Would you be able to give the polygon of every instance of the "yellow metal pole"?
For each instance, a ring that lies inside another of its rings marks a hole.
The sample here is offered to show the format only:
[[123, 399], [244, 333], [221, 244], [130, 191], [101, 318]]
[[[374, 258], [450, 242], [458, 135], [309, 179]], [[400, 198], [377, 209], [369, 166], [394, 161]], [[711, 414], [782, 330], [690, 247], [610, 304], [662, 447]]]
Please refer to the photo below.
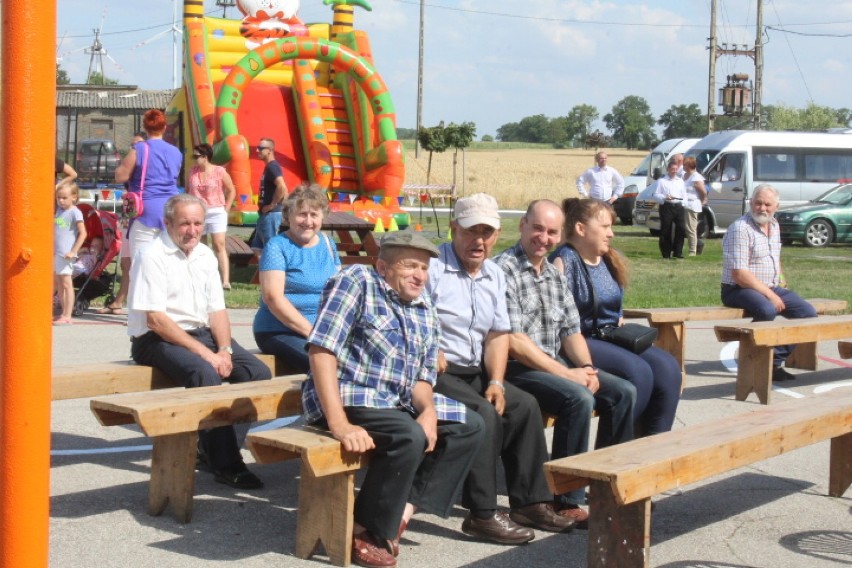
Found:
[[56, 0], [40, 2], [5, 1], [0, 4], [0, 44], [2, 48], [2, 70], [0, 74], [0, 277], [0, 457], [0, 568], [45, 568], [48, 564], [50, 445], [51, 331], [53, 167], [55, 143], [55, 68]]

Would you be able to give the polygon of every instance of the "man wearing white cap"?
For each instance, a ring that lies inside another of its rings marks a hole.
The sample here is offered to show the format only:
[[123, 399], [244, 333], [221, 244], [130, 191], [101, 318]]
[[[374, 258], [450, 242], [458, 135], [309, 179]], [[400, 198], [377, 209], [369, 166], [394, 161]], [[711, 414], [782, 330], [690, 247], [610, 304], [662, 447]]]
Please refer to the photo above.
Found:
[[[500, 220], [496, 200], [487, 194], [479, 193], [461, 199], [456, 203], [452, 223], [452, 242], [439, 246], [440, 256], [431, 260], [427, 290], [437, 311], [441, 329], [440, 349], [445, 359], [439, 359], [439, 374], [435, 391], [463, 403], [483, 417], [485, 424], [485, 441], [477, 454], [463, 489], [463, 505], [471, 511], [461, 526], [464, 533], [480, 539], [505, 544], [521, 544], [534, 539], [534, 528], [551, 532], [566, 532], [574, 526], [574, 520], [557, 515], [552, 506], [552, 496], [544, 479], [542, 465], [548, 458], [538, 404], [533, 396], [504, 381], [508, 353], [510, 324], [506, 302], [506, 281], [502, 270], [488, 258], [500, 232]], [[497, 463], [501, 456], [504, 466], [511, 510], [509, 514], [497, 510]]]

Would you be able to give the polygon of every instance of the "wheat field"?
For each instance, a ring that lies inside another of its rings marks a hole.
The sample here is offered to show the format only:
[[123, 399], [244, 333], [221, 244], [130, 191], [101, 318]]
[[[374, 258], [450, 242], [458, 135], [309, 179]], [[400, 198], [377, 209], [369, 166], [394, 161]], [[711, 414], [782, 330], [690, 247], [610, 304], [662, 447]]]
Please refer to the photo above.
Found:
[[[509, 150], [478, 150], [466, 152], [463, 165], [462, 153], [458, 152], [456, 178], [456, 196], [482, 192], [493, 195], [503, 209], [524, 209], [532, 199], [548, 198], [558, 201], [566, 197], [577, 195], [576, 178], [594, 164], [595, 149], [582, 150], [578, 149], [559, 150], [553, 149], [513, 149]], [[433, 154], [430, 185], [451, 185], [453, 181], [453, 152]], [[622, 175], [628, 175], [648, 152], [619, 149], [607, 150], [609, 158], [609, 165], [616, 168]], [[426, 184], [429, 153], [422, 150], [416, 160], [412, 150], [406, 156], [406, 184]]]

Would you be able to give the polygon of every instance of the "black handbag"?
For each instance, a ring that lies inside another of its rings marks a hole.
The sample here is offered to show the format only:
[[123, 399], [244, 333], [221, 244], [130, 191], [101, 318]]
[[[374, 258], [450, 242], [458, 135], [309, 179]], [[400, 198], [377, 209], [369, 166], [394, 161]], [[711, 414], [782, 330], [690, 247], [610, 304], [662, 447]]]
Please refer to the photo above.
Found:
[[640, 324], [629, 323], [619, 326], [610, 325], [599, 327], [597, 316], [598, 306], [594, 286], [585, 263], [576, 250], [572, 248], [577, 256], [584, 273], [593, 304], [593, 330], [592, 337], [612, 343], [636, 354], [640, 354], [653, 345], [658, 335], [658, 329]]

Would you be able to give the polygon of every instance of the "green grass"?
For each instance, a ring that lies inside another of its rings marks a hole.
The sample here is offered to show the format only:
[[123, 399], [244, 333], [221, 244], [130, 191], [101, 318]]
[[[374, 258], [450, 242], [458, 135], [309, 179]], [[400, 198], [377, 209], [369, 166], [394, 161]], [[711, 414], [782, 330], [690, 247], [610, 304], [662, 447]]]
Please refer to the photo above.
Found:
[[[630, 281], [625, 298], [625, 306], [636, 308], [720, 305], [721, 238], [707, 239], [704, 252], [701, 256], [671, 262], [660, 258], [657, 237], [651, 237], [645, 228], [617, 226], [614, 246], [628, 257], [630, 269]], [[849, 283], [852, 272], [852, 245], [835, 245], [825, 249], [812, 249], [795, 245], [783, 247], [782, 261], [786, 278], [791, 288], [806, 298], [828, 298], [845, 300], [852, 306], [852, 287]], [[232, 283], [234, 287], [225, 297], [230, 308], [257, 308], [259, 293], [257, 286], [248, 284], [257, 267], [252, 266], [242, 268], [232, 266]], [[423, 222], [424, 235], [439, 243], [446, 240], [448, 223], [446, 215], [439, 215], [437, 219], [424, 211]], [[513, 245], [519, 237], [517, 219], [505, 219], [500, 238], [494, 248], [495, 254]], [[417, 213], [411, 215], [414, 223], [419, 221]], [[228, 230], [247, 231], [240, 228]], [[442, 238], [438, 238], [438, 227]]]

